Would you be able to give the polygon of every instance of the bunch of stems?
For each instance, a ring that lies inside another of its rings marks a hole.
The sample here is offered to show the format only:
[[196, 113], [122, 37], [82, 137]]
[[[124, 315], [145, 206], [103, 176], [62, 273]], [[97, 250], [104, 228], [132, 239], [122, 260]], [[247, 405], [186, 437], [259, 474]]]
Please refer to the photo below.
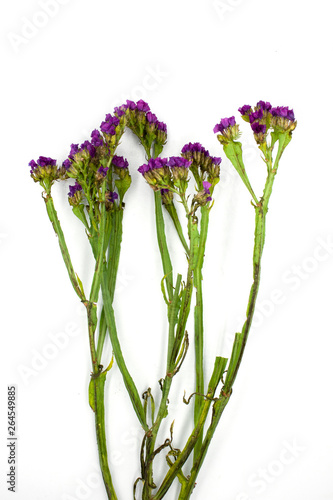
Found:
[[[176, 478], [180, 485], [179, 500], [190, 499], [199, 472], [223, 412], [230, 398], [244, 353], [251, 326], [258, 294], [261, 272], [261, 263], [265, 239], [266, 218], [273, 184], [281, 156], [291, 136], [280, 131], [272, 134], [271, 143], [259, 144], [267, 169], [267, 175], [262, 197], [257, 198], [246, 175], [240, 143], [233, 140], [221, 141], [226, 155], [235, 167], [251, 196], [255, 214], [255, 223], [253, 257], [253, 278], [246, 311], [246, 318], [241, 332], [236, 333], [230, 358], [216, 356], [211, 376], [208, 385], [204, 377], [204, 323], [202, 277], [211, 206], [207, 203], [200, 205], [200, 215], [190, 206], [184, 192], [177, 190], [186, 219], [187, 233], [185, 237], [174, 202], [163, 205], [160, 188], [154, 190], [156, 234], [162, 263], [163, 275], [161, 286], [166, 305], [166, 313], [168, 324], [165, 375], [159, 382], [161, 393], [158, 405], [149, 386], [141, 398], [126, 364], [118, 336], [113, 306], [122, 237], [124, 203], [120, 203], [110, 211], [106, 210], [106, 180], [102, 181], [100, 202], [97, 210], [92, 200], [87, 199], [86, 215], [80, 217], [85, 226], [95, 263], [90, 292], [86, 295], [81, 281], [75, 272], [51, 193], [51, 185], [45, 184], [44, 198], [48, 216], [57, 235], [63, 259], [73, 288], [86, 309], [91, 366], [91, 377], [89, 387], [89, 402], [95, 416], [95, 425], [100, 465], [108, 499], [114, 500], [118, 498], [114, 487], [108, 462], [105, 422], [104, 390], [107, 374], [112, 366], [114, 358], [122, 375], [126, 389], [143, 432], [140, 460], [141, 472], [133, 487], [134, 500], [141, 484], [142, 500], [159, 500], [164, 498]], [[181, 451], [173, 445], [173, 424], [171, 424], [169, 437], [158, 443], [161, 424], [168, 414], [169, 396], [173, 379], [180, 370], [189, 347], [189, 337], [186, 327], [191, 309], [192, 297], [195, 293], [194, 316], [195, 389], [186, 404], [194, 397], [193, 414], [194, 427]], [[165, 230], [164, 211], [167, 211], [173, 223], [187, 259], [187, 273], [184, 282], [181, 273], [175, 276]], [[159, 486], [155, 484], [153, 471], [154, 459], [165, 450], [168, 469]], [[105, 369], [102, 364], [102, 355], [108, 333], [114, 355]], [[152, 144], [141, 139], [148, 161], [159, 153]], [[192, 462], [190, 474], [186, 476], [182, 468], [191, 456]], [[102, 308], [98, 315], [97, 304], [102, 295]], [[203, 187], [202, 179], [196, 178], [198, 189]], [[278, 142], [278, 150], [273, 162], [273, 149]]]

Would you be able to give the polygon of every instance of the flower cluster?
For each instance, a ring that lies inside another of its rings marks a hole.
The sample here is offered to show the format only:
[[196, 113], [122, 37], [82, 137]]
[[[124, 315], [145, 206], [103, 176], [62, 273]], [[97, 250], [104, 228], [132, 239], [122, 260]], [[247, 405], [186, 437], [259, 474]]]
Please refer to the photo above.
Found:
[[250, 123], [256, 141], [259, 145], [265, 143], [268, 131], [271, 128], [278, 132], [290, 132], [295, 129], [296, 123], [293, 110], [292, 110], [287, 107], [280, 107], [280, 106], [273, 108], [269, 102], [259, 101], [253, 109], [250, 105], [245, 105], [239, 108], [239, 111], [245, 121]]
[[221, 158], [217, 157], [212, 157], [206, 149], [198, 142], [194, 143], [190, 142], [183, 147], [181, 151], [181, 156], [192, 162], [191, 163], [190, 169], [194, 176], [199, 190], [202, 186], [202, 182], [208, 179], [209, 183], [214, 187], [219, 182], [220, 176], [220, 168]]
[[[80, 144], [71, 144], [68, 157], [63, 161], [62, 166], [58, 169], [56, 160], [46, 157], [40, 157], [36, 163], [33, 159], [29, 164], [31, 168], [30, 172], [33, 179], [41, 184], [48, 193], [55, 180], [61, 180], [71, 178], [75, 180], [75, 184], [69, 188], [68, 199], [71, 206], [76, 207], [88, 203], [92, 212], [97, 211], [100, 203], [105, 202], [107, 209], [112, 208], [119, 197], [121, 201], [131, 182], [128, 167], [128, 161], [124, 158], [113, 153], [124, 131], [126, 122], [108, 114], [101, 125], [100, 131], [96, 129], [91, 132], [91, 141], [87, 140]], [[105, 199], [102, 201], [102, 185], [106, 182]], [[114, 192], [117, 186], [118, 193]]]
[[63, 169], [58, 169], [56, 160], [49, 157], [40, 156], [37, 161], [33, 160], [29, 161], [29, 166], [31, 167], [30, 172], [31, 176], [35, 182], [39, 182], [46, 191], [50, 191], [49, 190], [56, 179], [57, 180], [64, 178], [64, 173]]
[[173, 197], [172, 192], [178, 192], [183, 195], [187, 189], [188, 181], [188, 174], [191, 161], [181, 157], [159, 158], [151, 159], [147, 163], [140, 166], [138, 170], [144, 177], [148, 184], [156, 191], [161, 191], [164, 203], [171, 202]]
[[[219, 164], [222, 159], [209, 157], [209, 153], [198, 143], [194, 144], [196, 160], [182, 156], [166, 158], [160, 158], [150, 159], [147, 163], [140, 166], [138, 170], [144, 177], [147, 182], [154, 191], [161, 191], [163, 204], [168, 204], [172, 202], [173, 198], [173, 193], [177, 193], [184, 199], [189, 180], [189, 170], [193, 171], [193, 162], [197, 162], [196, 170], [198, 173], [198, 165], [204, 165], [202, 173], [206, 172], [205, 168], [212, 168], [212, 172]], [[202, 177], [198, 185], [198, 191], [193, 198], [192, 207], [194, 210], [199, 206], [203, 206], [212, 200], [211, 194], [214, 186]], [[190, 144], [183, 147], [189, 153], [190, 151]], [[199, 145], [201, 149], [199, 152]]]
[[214, 126], [214, 130], [213, 128], [214, 133], [219, 133], [219, 139], [222, 144], [225, 144], [231, 141], [238, 139], [240, 135], [239, 130], [239, 126], [236, 122], [234, 116], [227, 118], [222, 118], [220, 122]]
[[155, 114], [152, 113], [148, 104], [141, 99], [136, 103], [127, 99], [126, 103], [119, 107], [115, 108], [115, 116], [121, 119], [123, 116], [126, 120], [126, 124], [140, 140], [144, 147], [147, 153], [151, 148], [154, 143], [154, 156], [158, 156], [161, 152], [167, 140], [167, 127], [165, 123], [158, 120]]

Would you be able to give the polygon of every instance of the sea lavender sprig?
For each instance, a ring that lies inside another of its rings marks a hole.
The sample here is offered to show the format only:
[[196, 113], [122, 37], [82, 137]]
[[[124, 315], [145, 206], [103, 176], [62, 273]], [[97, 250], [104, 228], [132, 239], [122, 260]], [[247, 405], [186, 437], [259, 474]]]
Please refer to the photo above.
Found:
[[167, 139], [167, 127], [165, 123], [158, 120], [155, 114], [152, 113], [148, 104], [141, 99], [136, 103], [128, 99], [126, 103], [114, 109], [115, 116], [126, 121], [127, 126], [139, 139], [145, 150], [148, 159], [158, 157], [162, 151]]

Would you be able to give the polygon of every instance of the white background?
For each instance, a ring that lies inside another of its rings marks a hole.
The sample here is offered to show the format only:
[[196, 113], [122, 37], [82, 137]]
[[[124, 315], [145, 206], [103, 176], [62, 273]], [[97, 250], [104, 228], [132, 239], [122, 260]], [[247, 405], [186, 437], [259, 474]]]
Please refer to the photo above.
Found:
[[[64, 160], [72, 142], [83, 142], [117, 103], [142, 98], [148, 101], [153, 112], [169, 126], [165, 155], [177, 155], [185, 142], [198, 140], [215, 156], [224, 154], [211, 129], [222, 117], [236, 115], [239, 106], [267, 99], [274, 105], [292, 106], [299, 124], [283, 157], [270, 204], [260, 294], [251, 337], [233, 394], [198, 479], [192, 499], [245, 500], [333, 500], [332, 366], [333, 240], [333, 167], [331, 158], [332, 18], [330, 1], [199, 0], [140, 1], [73, 0], [49, 2], [22, 0], [1, 5], [1, 75], [1, 220], [0, 225], [1, 285], [0, 498], [14, 498], [7, 490], [6, 385], [17, 384], [17, 500], [106, 499], [98, 471], [92, 413], [87, 404], [87, 386], [90, 372], [85, 318], [67, 277], [54, 233], [46, 215], [40, 187], [30, 179], [28, 162], [43, 155]], [[164, 376], [166, 327], [164, 306], [160, 293], [161, 270], [154, 230], [152, 193], [136, 171], [145, 158], [137, 142], [128, 133], [117, 152], [129, 158], [133, 184], [127, 196], [123, 244], [116, 304], [117, 321], [128, 365], [141, 394], [149, 385], [158, 400], [158, 379]], [[232, 337], [242, 326], [250, 286], [254, 212], [247, 192], [224, 157], [220, 183], [216, 190], [205, 263], [206, 379], [210, 375], [215, 354], [229, 356]], [[119, 499], [132, 499], [132, 484], [140, 472], [138, 459], [141, 435], [116, 365], [106, 383], [110, 463]], [[77, 272], [88, 287], [91, 275], [90, 254], [81, 226], [72, 217], [66, 201], [68, 185], [58, 185], [54, 194]], [[191, 409], [180, 402], [184, 391], [191, 394], [193, 359], [191, 350], [171, 395], [170, 418], [160, 437], [160, 443], [168, 436], [168, 426], [175, 417], [175, 446], [182, 445]], [[248, 173], [258, 197], [263, 189], [264, 168], [246, 123], [241, 121]], [[185, 272], [184, 257], [168, 224], [176, 272]], [[178, 498], [174, 489], [166, 498]]]

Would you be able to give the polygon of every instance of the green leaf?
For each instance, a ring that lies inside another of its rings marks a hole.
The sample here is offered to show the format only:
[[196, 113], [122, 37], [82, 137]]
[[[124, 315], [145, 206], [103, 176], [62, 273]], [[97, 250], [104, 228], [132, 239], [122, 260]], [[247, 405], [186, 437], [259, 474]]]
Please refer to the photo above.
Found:
[[84, 224], [85, 228], [89, 231], [89, 226], [86, 217], [85, 213], [85, 209], [84, 205], [81, 204], [77, 206], [73, 206], [72, 210], [75, 216]]
[[258, 203], [257, 197], [256, 197], [246, 173], [245, 168], [243, 161], [242, 154], [242, 146], [240, 142], [231, 141], [223, 145], [224, 151], [227, 157], [231, 162], [244, 183], [256, 203]]

